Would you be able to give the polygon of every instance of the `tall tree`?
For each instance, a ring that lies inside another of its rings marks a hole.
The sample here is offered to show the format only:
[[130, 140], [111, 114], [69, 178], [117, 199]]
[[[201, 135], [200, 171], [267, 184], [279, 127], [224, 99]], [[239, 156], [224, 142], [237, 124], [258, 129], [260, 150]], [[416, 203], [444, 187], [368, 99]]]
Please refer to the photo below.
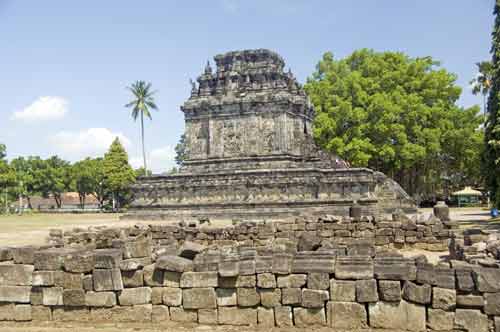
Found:
[[486, 116], [486, 112], [487, 106], [486, 104], [487, 96], [491, 88], [492, 82], [493, 67], [491, 61], [484, 61], [476, 63], [478, 71], [477, 77], [473, 79], [470, 83], [472, 86], [472, 91], [474, 95], [481, 94], [483, 97], [483, 115]]
[[116, 202], [122, 203], [127, 195], [131, 184], [135, 182], [135, 173], [132, 167], [129, 165], [127, 153], [120, 142], [118, 138], [116, 138], [105, 155], [103, 163], [104, 176], [106, 185], [112, 194], [113, 206], [113, 211], [117, 206]]
[[8, 188], [15, 186], [16, 182], [16, 176], [15, 171], [4, 158], [6, 157], [6, 148], [4, 144], [0, 144], [0, 181], [1, 197], [0, 201], [2, 202], [2, 206], [0, 206], [0, 209], [5, 209], [6, 213], [8, 209]]
[[491, 50], [492, 56], [492, 82], [488, 100], [488, 113], [485, 125], [485, 142], [484, 165], [487, 186], [489, 190], [492, 202], [496, 207], [500, 207], [500, 113], [499, 109], [500, 97], [500, 0], [496, 0], [494, 8], [495, 21], [492, 36], [492, 46]]
[[145, 150], [144, 127], [144, 116], [146, 116], [151, 120], [152, 118], [150, 110], [151, 109], [157, 110], [158, 108], [154, 101], [154, 97], [155, 91], [152, 91], [152, 84], [144, 81], [137, 81], [127, 88], [133, 93], [134, 99], [124, 106], [128, 108], [132, 108], [132, 116], [135, 122], [139, 116], [140, 117], [141, 125], [141, 131], [142, 151], [143, 155], [144, 169], [147, 170], [146, 154]]
[[47, 185], [45, 188], [45, 192], [48, 192], [54, 199], [58, 208], [62, 208], [62, 195], [66, 192], [74, 190], [74, 179], [72, 175], [70, 164], [69, 162], [63, 160], [56, 156], [53, 156], [45, 161], [45, 167], [42, 173], [46, 177], [47, 181]]
[[336, 60], [331, 53], [325, 53], [305, 87], [316, 109], [314, 136], [318, 143], [327, 150], [336, 153], [354, 166], [369, 167], [382, 171], [397, 180], [411, 195], [420, 196], [433, 193], [442, 188], [443, 179], [457, 177], [464, 180], [454, 185], [459, 186], [465, 183], [480, 181], [456, 174], [475, 174], [466, 167], [478, 167], [463, 159], [477, 160], [480, 152], [481, 132], [477, 130], [481, 122], [478, 106], [463, 110], [455, 104], [462, 91], [456, 84], [456, 76], [439, 67], [439, 63], [430, 57], [412, 58], [402, 53], [392, 52], [377, 52], [363, 48], [344, 59]]
[[176, 155], [175, 157], [175, 161], [178, 166], [182, 166], [187, 156], [186, 145], [186, 139], [185, 134], [182, 134], [178, 143], [175, 147], [175, 151]]

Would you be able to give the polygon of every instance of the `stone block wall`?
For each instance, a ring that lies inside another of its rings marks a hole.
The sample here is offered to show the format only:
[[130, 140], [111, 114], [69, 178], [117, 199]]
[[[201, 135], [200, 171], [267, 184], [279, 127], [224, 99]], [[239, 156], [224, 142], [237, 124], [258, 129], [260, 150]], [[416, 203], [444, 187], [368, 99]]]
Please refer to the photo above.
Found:
[[444, 251], [448, 249], [448, 243], [457, 227], [456, 221], [441, 221], [434, 217], [427, 218], [417, 217], [411, 219], [404, 215], [395, 214], [391, 217], [377, 218], [371, 216], [357, 218], [330, 216], [317, 219], [297, 219], [293, 221], [251, 222], [238, 222], [233, 225], [224, 227], [213, 227], [207, 224], [189, 223], [170, 223], [152, 222], [148, 225], [116, 228], [95, 227], [87, 228], [76, 228], [70, 231], [54, 230], [50, 231], [49, 244], [61, 246], [76, 245], [92, 246], [96, 248], [117, 247], [122, 245], [120, 239], [139, 236], [151, 238], [153, 245], [158, 246], [178, 246], [185, 240], [207, 245], [224, 245], [242, 243], [254, 246], [262, 246], [269, 245], [278, 240], [289, 240], [299, 250], [315, 250], [319, 248], [329, 248], [341, 246], [351, 246], [359, 244], [381, 247], [403, 248], [407, 247], [433, 251]]
[[151, 238], [140, 238], [122, 240], [122, 245], [113, 248], [91, 249], [81, 247], [51, 248], [0, 248], [0, 321], [42, 321], [187, 322], [224, 325], [253, 325], [265, 327], [297, 327], [326, 326], [340, 330], [367, 328], [394, 329], [400, 331], [450, 331], [454, 329], [464, 331], [485, 332], [500, 328], [500, 269], [480, 267], [463, 262], [456, 264], [429, 265], [423, 258], [412, 259], [384, 251], [361, 253], [358, 247], [341, 247], [316, 251], [296, 251], [285, 242], [272, 247], [256, 247], [247, 245], [208, 247], [188, 240], [175, 250], [167, 247], [155, 250]]

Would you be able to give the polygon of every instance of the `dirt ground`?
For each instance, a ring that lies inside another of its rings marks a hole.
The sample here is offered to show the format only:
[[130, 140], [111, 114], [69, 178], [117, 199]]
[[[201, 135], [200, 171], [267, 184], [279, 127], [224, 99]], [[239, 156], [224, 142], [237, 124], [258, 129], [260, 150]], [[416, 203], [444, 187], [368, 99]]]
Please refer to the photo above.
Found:
[[331, 328], [323, 327], [293, 328], [273, 328], [251, 327], [225, 326], [214, 326], [187, 324], [182, 325], [173, 323], [162, 325], [158, 325], [146, 323], [138, 324], [98, 324], [94, 323], [90, 324], [78, 323], [62, 323], [56, 324], [52, 322], [50, 323], [41, 323], [37, 324], [29, 323], [0, 323], [0, 331], [5, 332], [93, 332], [97, 331], [104, 332], [134, 332], [138, 331], [145, 332], [186, 332], [190, 331], [201, 332], [263, 332], [270, 331], [283, 332], [292, 330], [295, 332], [307, 332], [311, 331], [320, 332], [376, 332], [392, 332], [387, 330], [375, 330], [371, 329], [353, 330], [332, 330]]
[[[75, 227], [104, 226], [127, 226], [137, 224], [150, 224], [155, 222], [149, 221], [119, 220], [120, 214], [29, 214], [21, 216], [15, 215], [4, 216], [0, 216], [0, 246], [23, 245], [36, 245], [45, 244], [46, 239], [51, 228], [71, 229]], [[451, 215], [454, 220], [458, 220], [461, 228], [477, 227], [490, 230], [500, 230], [500, 220], [491, 221], [487, 210], [475, 208], [461, 208], [459, 209], [451, 209]], [[420, 209], [422, 213], [427, 214], [431, 213], [431, 209]]]

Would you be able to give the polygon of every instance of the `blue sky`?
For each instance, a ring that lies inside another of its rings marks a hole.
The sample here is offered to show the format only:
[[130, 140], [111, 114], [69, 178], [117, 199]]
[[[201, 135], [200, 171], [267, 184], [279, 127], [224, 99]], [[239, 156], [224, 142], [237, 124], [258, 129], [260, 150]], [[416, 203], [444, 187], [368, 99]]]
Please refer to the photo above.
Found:
[[492, 11], [494, 0], [426, 0], [412, 1], [390, 0], [303, 0], [288, 0], [136, 1], [0, 0], [0, 142], [7, 144], [9, 158], [21, 155], [39, 155], [46, 157], [55, 154], [72, 161], [85, 157], [102, 155], [114, 136], [119, 135], [125, 143], [133, 165], [140, 166], [140, 129], [123, 106], [130, 98], [126, 86], [138, 79], [150, 81], [158, 91], [156, 96], [160, 111], [153, 114], [153, 121], [147, 123], [146, 138], [149, 159], [155, 172], [164, 171], [173, 165], [173, 149], [183, 131], [183, 115], [179, 108], [190, 93], [189, 79], [199, 75], [208, 59], [219, 53], [237, 49], [269, 48], [280, 53], [302, 83], [309, 76], [325, 51], [332, 51], [336, 57], [343, 57], [360, 48], [403, 51], [412, 56], [431, 56], [440, 61], [445, 68], [458, 75], [458, 84], [464, 88], [460, 104], [466, 106], [481, 104], [481, 97], [472, 96], [468, 82], [476, 75], [475, 63], [489, 58], [490, 36], [493, 20]]

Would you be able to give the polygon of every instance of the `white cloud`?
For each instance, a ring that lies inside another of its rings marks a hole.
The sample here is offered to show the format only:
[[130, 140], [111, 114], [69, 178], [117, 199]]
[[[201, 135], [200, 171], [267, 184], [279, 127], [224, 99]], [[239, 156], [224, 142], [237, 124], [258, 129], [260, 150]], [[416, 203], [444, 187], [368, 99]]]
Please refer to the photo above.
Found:
[[[146, 153], [147, 163], [148, 169], [152, 170], [154, 174], [155, 173], [161, 173], [166, 172], [172, 168], [175, 164], [175, 151], [174, 147], [170, 146], [165, 146], [163, 147], [156, 148]], [[136, 156], [130, 159], [130, 163], [134, 168], [138, 168], [143, 166], [143, 161], [142, 156]]]
[[117, 132], [113, 132], [109, 129], [105, 128], [90, 128], [79, 131], [62, 131], [49, 138], [49, 141], [54, 148], [56, 153], [62, 157], [72, 160], [76, 160], [88, 157], [92, 157], [103, 156], [115, 138], [118, 137], [125, 148], [130, 147], [131, 143], [127, 137], [121, 133]]
[[24, 121], [28, 122], [48, 120], [53, 120], [60, 119], [64, 117], [68, 111], [68, 104], [67, 100], [61, 97], [47, 96], [42, 96], [37, 99], [32, 103], [23, 109], [22, 110], [16, 111], [12, 114], [12, 119]]

